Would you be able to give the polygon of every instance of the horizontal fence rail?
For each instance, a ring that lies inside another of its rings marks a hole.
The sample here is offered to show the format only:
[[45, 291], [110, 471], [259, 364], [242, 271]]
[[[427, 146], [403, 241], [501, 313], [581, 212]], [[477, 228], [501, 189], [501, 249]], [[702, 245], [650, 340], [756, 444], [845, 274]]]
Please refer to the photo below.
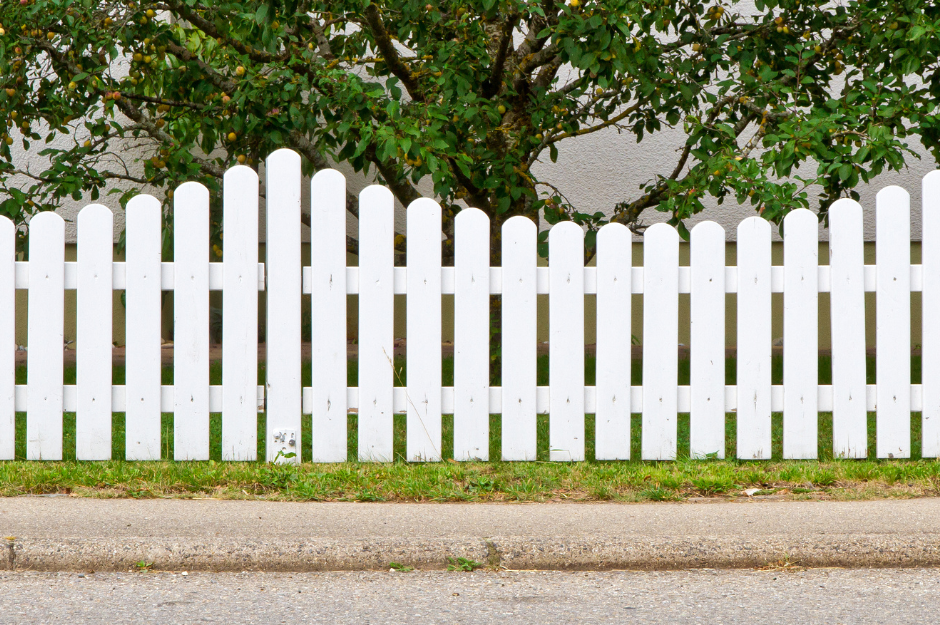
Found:
[[[501, 460], [535, 460], [537, 415], [548, 415], [550, 460], [575, 461], [585, 459], [586, 415], [594, 415], [595, 457], [600, 460], [630, 459], [631, 415], [640, 413], [642, 460], [671, 460], [677, 456], [678, 414], [688, 414], [691, 456], [724, 458], [726, 413], [736, 413], [737, 457], [744, 459], [771, 458], [773, 413], [782, 413], [783, 455], [788, 458], [816, 458], [819, 412], [832, 413], [833, 455], [846, 458], [911, 456], [911, 413], [920, 413], [923, 457], [940, 456], [940, 326], [923, 324], [921, 384], [911, 384], [910, 293], [922, 293], [924, 317], [940, 307], [940, 171], [923, 179], [923, 263], [910, 263], [910, 200], [905, 190], [891, 186], [879, 192], [876, 205], [876, 265], [863, 264], [863, 207], [851, 200], [838, 200], [829, 210], [828, 264], [820, 263], [817, 215], [795, 209], [784, 219], [784, 265], [771, 263], [771, 224], [756, 216], [737, 227], [737, 266], [725, 266], [725, 232], [717, 223], [701, 222], [690, 231], [690, 266], [679, 266], [679, 233], [663, 223], [645, 232], [642, 267], [632, 267], [632, 232], [615, 223], [598, 231], [596, 266], [584, 267], [584, 232], [573, 223], [556, 224], [549, 233], [548, 267], [538, 267], [536, 224], [515, 216], [502, 225], [502, 267], [490, 267], [491, 225], [483, 211], [465, 208], [455, 219], [454, 267], [442, 267], [441, 207], [427, 198], [407, 207], [407, 266], [395, 267], [395, 201], [388, 189], [372, 185], [359, 194], [359, 266], [346, 267], [346, 183], [340, 173], [324, 169], [311, 178], [311, 265], [301, 264], [301, 172], [298, 154], [280, 149], [267, 159], [266, 255], [258, 259], [258, 176], [242, 165], [226, 171], [223, 187], [224, 256], [221, 262], [209, 262], [209, 191], [190, 182], [175, 190], [174, 262], [161, 261], [161, 203], [148, 195], [136, 196], [127, 205], [127, 257], [114, 263], [112, 211], [96, 203], [81, 210], [78, 221], [78, 260], [64, 261], [64, 221], [52, 212], [35, 216], [30, 224], [29, 262], [16, 260], [13, 224], [0, 217], [0, 358], [0, 459], [14, 458], [16, 413], [25, 411], [27, 459], [56, 460], [63, 456], [63, 412], [76, 413], [76, 456], [83, 460], [103, 460], [111, 455], [111, 413], [126, 413], [126, 458], [202, 460], [210, 458], [209, 413], [222, 413], [221, 453], [224, 460], [256, 460], [258, 419], [265, 421], [265, 459], [299, 463], [303, 415], [311, 415], [313, 444], [307, 451], [316, 463], [347, 461], [348, 414], [356, 414], [359, 461], [392, 461], [394, 415], [405, 415], [408, 461], [434, 461], [442, 458], [443, 415], [453, 415], [453, 455], [456, 460], [489, 460], [490, 415], [501, 415]], [[111, 382], [112, 292], [126, 291], [126, 383]], [[223, 292], [222, 385], [209, 384], [209, 292]], [[818, 384], [818, 293], [829, 293], [832, 315], [832, 384]], [[64, 291], [77, 290], [76, 384], [63, 384]], [[161, 383], [161, 298], [161, 291], [174, 292], [174, 385]], [[27, 384], [15, 384], [15, 290], [28, 292]], [[442, 294], [455, 296], [454, 386], [442, 385]], [[584, 294], [597, 296], [596, 384], [584, 383]], [[643, 386], [631, 386], [631, 295], [643, 295]], [[406, 385], [398, 386], [394, 354], [394, 295], [407, 295]], [[690, 384], [678, 384], [678, 295], [690, 295]], [[725, 294], [737, 294], [737, 381], [725, 381]], [[783, 384], [772, 384], [771, 294], [783, 294]], [[549, 385], [537, 385], [537, 295], [548, 295]], [[866, 383], [865, 293], [876, 293], [877, 384]], [[490, 386], [491, 295], [501, 297], [501, 386]], [[301, 384], [301, 310], [307, 297], [311, 307], [312, 387]], [[347, 380], [347, 305], [358, 305], [358, 383]], [[267, 299], [266, 382], [257, 383], [258, 293]], [[173, 413], [174, 449], [161, 450], [162, 414]], [[876, 449], [868, 449], [867, 413], [875, 413]]]

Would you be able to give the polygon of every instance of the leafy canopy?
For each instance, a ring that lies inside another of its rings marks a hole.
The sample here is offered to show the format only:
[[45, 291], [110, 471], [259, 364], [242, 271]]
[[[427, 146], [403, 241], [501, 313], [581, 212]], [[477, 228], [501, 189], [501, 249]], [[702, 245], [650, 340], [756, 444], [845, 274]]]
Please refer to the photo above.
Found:
[[[642, 213], [649, 208], [668, 212], [684, 235], [683, 220], [703, 209], [705, 196], [747, 203], [776, 223], [790, 210], [810, 204], [809, 185], [821, 185], [823, 206], [882, 171], [904, 167], [911, 133], [936, 155], [940, 7], [917, 0], [780, 1], [688, 0], [177, 0], [116, 2], [107, 0], [14, 0], [0, 3], [0, 185], [0, 211], [21, 225], [36, 211], [54, 209], [63, 197], [94, 199], [116, 181], [125, 181], [122, 203], [135, 193], [166, 189], [167, 231], [172, 227], [171, 189], [184, 181], [199, 180], [217, 192], [224, 169], [239, 161], [255, 167], [270, 151], [287, 146], [302, 153], [307, 173], [339, 160], [379, 177], [405, 205], [418, 196], [417, 183], [428, 178], [445, 209], [444, 232], [452, 242], [454, 213], [467, 204], [486, 211], [497, 227], [511, 215], [586, 224], [590, 248], [597, 228], [611, 219], [642, 230]], [[668, 171], [659, 172], [632, 197], [614, 198], [610, 207], [574, 207], [538, 169], [537, 161], [556, 158], [558, 143], [598, 131], [630, 133], [639, 140], [668, 128], [680, 129], [688, 139]], [[48, 164], [16, 167], [16, 154], [39, 142]], [[142, 163], [129, 162], [129, 144], [144, 152]], [[219, 238], [220, 219], [213, 213], [213, 237]], [[350, 195], [347, 210], [356, 214], [356, 200]]]

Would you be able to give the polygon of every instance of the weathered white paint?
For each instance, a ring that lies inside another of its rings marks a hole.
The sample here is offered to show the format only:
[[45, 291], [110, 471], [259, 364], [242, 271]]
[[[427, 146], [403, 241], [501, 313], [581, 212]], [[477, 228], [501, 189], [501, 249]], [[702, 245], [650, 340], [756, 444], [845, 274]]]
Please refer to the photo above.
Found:
[[412, 202], [408, 209], [407, 234], [407, 287], [408, 297], [406, 326], [409, 339], [406, 353], [407, 397], [408, 404], [406, 457], [410, 462], [439, 461], [442, 453], [441, 368], [442, 359], [441, 344], [441, 234], [442, 214], [440, 206], [433, 200], [423, 198]]
[[549, 299], [549, 363], [550, 405], [549, 431], [550, 461], [579, 461], [585, 458], [584, 429], [584, 257], [583, 243], [584, 235], [581, 227], [571, 222], [561, 222], [552, 228], [549, 235], [549, 279], [551, 295]]
[[386, 187], [374, 185], [363, 190], [360, 196], [358, 289], [359, 293], [358, 416], [358, 456], [361, 461], [390, 462], [393, 458], [393, 447], [394, 325], [394, 197]]
[[126, 375], [126, 447], [125, 452], [127, 460], [159, 460], [161, 456], [161, 251], [162, 231], [160, 202], [150, 195], [137, 195], [128, 202], [126, 213]]
[[258, 260], [258, 177], [255, 171], [245, 166], [235, 166], [225, 173], [223, 184], [223, 303], [222, 424], [222, 458], [226, 460], [255, 460], [257, 453], [257, 416], [255, 391], [257, 384], [257, 346], [258, 302], [255, 284], [255, 270]]
[[177, 188], [174, 197], [174, 414], [174, 460], [209, 460], [209, 454], [209, 192], [202, 184], [188, 182]]
[[[910, 396], [911, 380], [910, 357], [911, 351], [910, 316], [910, 201], [908, 193], [900, 187], [892, 186], [878, 192], [876, 213], [877, 233], [876, 253], [877, 258], [876, 341], [877, 418], [876, 437], [877, 457], [882, 458], [910, 458]], [[925, 319], [932, 321], [929, 312]]]
[[536, 426], [537, 338], [536, 325], [529, 320], [535, 318], [537, 311], [536, 287], [537, 227], [530, 219], [518, 216], [507, 219], [502, 228], [501, 307], [501, 361], [502, 398], [501, 409], [502, 459], [508, 461], [536, 460]]
[[[922, 255], [923, 281], [922, 309], [924, 313], [923, 318], [932, 320], [934, 314], [940, 312], [940, 171], [933, 171], [923, 178], [923, 202], [922, 209], [923, 231]], [[922, 323], [922, 375], [923, 397], [922, 428], [922, 456], [934, 458], [940, 456], [940, 323]]]
[[736, 279], [737, 305], [737, 337], [736, 426], [737, 457], [741, 459], [771, 459], [771, 375], [772, 353], [771, 278], [771, 225], [761, 217], [749, 217], [738, 226]]
[[817, 219], [815, 214], [805, 209], [798, 209], [788, 214], [784, 221], [784, 373], [783, 456], [789, 459], [817, 458], [818, 402], [817, 394], [818, 378], [818, 264]]
[[107, 460], [111, 458], [112, 411], [111, 400], [112, 301], [113, 219], [111, 211], [103, 205], [93, 204], [83, 208], [78, 217], [78, 262], [76, 368], [77, 397], [76, 424], [76, 459], [81, 460]]
[[647, 229], [644, 236], [644, 259], [643, 278], [644, 286], [643, 360], [642, 459], [647, 460], [674, 460], [677, 452], [678, 352], [678, 263], [679, 236], [675, 229], [667, 224], [657, 224]]
[[27, 460], [61, 460], [63, 448], [63, 365], [64, 291], [64, 222], [56, 213], [44, 212], [33, 217], [30, 222], [29, 257], [29, 268], [31, 275], [28, 298], [28, 334], [27, 389], [28, 397], [27, 420]]
[[[267, 240], [278, 241], [276, 245], [266, 246], [267, 280], [266, 335], [266, 459], [271, 462], [299, 464], [302, 458], [300, 437], [302, 408], [301, 375], [301, 163], [299, 155], [291, 150], [282, 149], [274, 152], [266, 159], [266, 214]], [[292, 446], [289, 432], [295, 436]]]
[[831, 234], [829, 239], [831, 304], [833, 416], [833, 452], [835, 457], [862, 458], [867, 456], [866, 374], [863, 227], [862, 207], [851, 199], [839, 199], [829, 210]]
[[454, 380], [455, 389], [454, 426], [454, 459], [459, 460], [489, 460], [489, 336], [490, 324], [489, 303], [490, 293], [490, 222], [486, 214], [475, 208], [461, 210], [455, 219], [455, 251]]
[[[865, 411], [879, 410], [879, 454], [909, 455], [910, 411], [925, 411], [925, 453], [931, 455], [932, 343], [925, 344], [925, 384], [909, 384], [910, 294], [922, 290], [929, 305], [936, 273], [928, 237], [924, 266], [909, 264], [906, 192], [889, 188], [879, 197], [879, 265], [862, 266], [860, 206], [846, 200], [831, 207], [831, 266], [818, 266], [815, 214], [796, 210], [786, 218], [784, 267], [770, 266], [770, 226], [755, 217], [739, 225], [739, 267], [725, 267], [721, 228], [708, 222], [693, 229], [691, 267], [678, 267], [678, 235], [672, 227], [657, 224], [646, 232], [643, 267], [630, 268], [630, 234], [617, 224], [599, 232], [598, 268], [584, 267], [583, 230], [569, 222], [551, 229], [549, 268], [536, 268], [536, 225], [522, 217], [508, 220], [502, 234], [502, 267], [489, 267], [489, 221], [478, 211], [466, 210], [456, 224], [456, 267], [441, 267], [441, 208], [431, 200], [416, 201], [410, 214], [408, 267], [393, 268], [392, 198], [378, 186], [362, 196], [362, 266], [345, 267], [344, 180], [333, 171], [315, 177], [314, 235], [317, 243], [310, 270], [300, 271], [296, 229], [269, 258], [268, 309], [295, 306], [292, 315], [271, 312], [286, 361], [295, 356], [300, 294], [311, 292], [321, 368], [312, 387], [293, 394], [294, 406], [283, 413], [291, 421], [304, 412], [325, 418], [328, 427], [313, 425], [316, 461], [344, 460], [347, 446], [346, 414], [360, 410], [360, 458], [389, 461], [392, 454], [392, 413], [408, 413], [407, 457], [415, 462], [441, 458], [441, 414], [455, 414], [457, 459], [486, 458], [490, 412], [503, 415], [503, 458], [535, 459], [535, 414], [550, 414], [550, 454], [555, 461], [584, 459], [584, 413], [597, 414], [597, 458], [628, 458], [630, 411], [643, 411], [642, 456], [653, 460], [676, 457], [676, 414], [691, 412], [693, 455], [723, 454], [725, 412], [738, 411], [738, 454], [745, 459], [770, 456], [770, 411], [784, 411], [784, 455], [798, 459], [816, 456], [818, 412], [835, 412], [835, 453], [844, 457], [865, 455]], [[27, 386], [14, 386], [11, 370], [0, 369], [0, 403], [5, 376], [9, 407], [27, 411], [28, 457], [49, 459], [62, 455], [62, 411], [79, 412], [78, 457], [101, 458], [111, 453], [110, 413], [128, 411], [128, 457], [159, 458], [159, 411], [175, 411], [176, 459], [209, 457], [208, 411], [223, 411], [223, 459], [251, 458], [256, 450], [257, 411], [264, 410], [265, 388], [256, 386], [257, 292], [264, 289], [265, 267], [257, 264], [257, 177], [244, 167], [229, 171], [225, 196], [225, 262], [208, 263], [208, 192], [192, 183], [177, 189], [175, 261], [160, 262], [160, 203], [141, 195], [129, 206], [128, 262], [111, 261], [110, 211], [91, 205], [81, 215], [79, 261], [63, 263], [63, 222], [53, 214], [38, 215], [31, 224], [30, 261], [14, 262], [11, 224], [0, 222], [0, 260], [8, 257], [6, 273], [0, 264], [0, 308], [12, 306], [3, 289], [29, 288], [31, 342]], [[110, 385], [110, 328], [92, 322], [110, 309], [113, 290], [128, 289], [130, 326], [127, 386]], [[79, 383], [62, 386], [62, 298], [64, 288], [77, 289], [79, 298]], [[177, 330], [174, 386], [159, 386], [159, 289], [175, 290]], [[222, 289], [226, 316], [223, 385], [208, 385], [208, 291], [213, 285]], [[834, 378], [832, 386], [817, 384], [818, 293], [830, 292], [841, 324], [834, 328]], [[407, 387], [392, 388], [392, 294], [407, 294], [409, 335]], [[455, 293], [458, 310], [455, 387], [441, 388], [441, 293]], [[880, 354], [878, 386], [864, 384], [863, 292], [878, 292]], [[552, 337], [549, 387], [536, 387], [535, 293], [548, 293]], [[725, 293], [737, 293], [740, 344], [737, 385], [725, 386], [722, 336]], [[345, 305], [349, 293], [359, 294], [363, 329], [358, 387], [346, 380]], [[489, 296], [503, 294], [503, 388], [488, 386]], [[692, 294], [692, 378], [689, 386], [677, 386], [678, 293]], [[770, 386], [770, 292], [784, 292], [784, 385]], [[584, 385], [584, 294], [598, 295], [599, 338], [597, 387]], [[644, 386], [630, 388], [629, 324], [633, 294], [644, 296]], [[284, 152], [283, 181], [267, 199], [285, 210], [279, 228], [288, 230], [298, 213], [296, 160]], [[227, 454], [234, 423], [252, 429]], [[10, 426], [0, 418], [0, 447], [10, 453]], [[927, 179], [925, 212], [930, 210], [932, 180]]]
[[347, 458], [347, 415], [346, 392], [347, 383], [346, 354], [346, 243], [345, 178], [336, 170], [321, 170], [311, 180], [311, 216], [312, 320], [313, 446], [312, 459], [317, 462], [344, 462]]
[[703, 222], [692, 228], [691, 236], [691, 322], [690, 383], [691, 387], [690, 452], [693, 458], [702, 458], [714, 455], [719, 458], [725, 458], [725, 335], [725, 263], [724, 258], [725, 236], [721, 226], [713, 222]]
[[0, 460], [12, 460], [15, 456], [15, 288], [15, 226], [7, 217], [0, 217]]
[[597, 233], [597, 328], [596, 375], [595, 456], [596, 460], [630, 459], [631, 412], [630, 399], [631, 389], [632, 249], [630, 231], [621, 224], [607, 224]]

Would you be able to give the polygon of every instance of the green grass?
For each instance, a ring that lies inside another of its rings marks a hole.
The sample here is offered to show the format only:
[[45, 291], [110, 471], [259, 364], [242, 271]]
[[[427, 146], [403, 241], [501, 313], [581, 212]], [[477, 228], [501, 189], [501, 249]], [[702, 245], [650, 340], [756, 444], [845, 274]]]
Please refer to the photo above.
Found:
[[[912, 460], [838, 460], [832, 454], [832, 414], [819, 414], [819, 461], [782, 461], [782, 415], [773, 414], [772, 461], [735, 461], [735, 414], [726, 414], [726, 460], [689, 460], [689, 416], [679, 415], [677, 462], [594, 462], [594, 415], [586, 415], [586, 463], [548, 463], [548, 415], [538, 415], [537, 461], [525, 463], [488, 462], [460, 463], [453, 462], [453, 418], [443, 417], [443, 463], [415, 464], [405, 463], [405, 415], [394, 416], [394, 462], [388, 464], [348, 463], [328, 465], [309, 463], [312, 432], [310, 416], [302, 420], [302, 466], [274, 466], [263, 462], [221, 463], [221, 414], [210, 415], [210, 462], [124, 462], [124, 414], [114, 414], [111, 462], [75, 462], [75, 417], [71, 412], [64, 416], [64, 458], [62, 462], [25, 462], [25, 414], [17, 413], [16, 461], [0, 463], [0, 495], [63, 493], [108, 497], [210, 497], [306, 500], [405, 501], [530, 501], [565, 500], [666, 501], [700, 497], [738, 497], [744, 489], [758, 489], [757, 496], [840, 499], [935, 495], [940, 489], [940, 462], [920, 459], [920, 414], [912, 414]], [[171, 457], [173, 446], [172, 414], [163, 414], [163, 458]], [[500, 457], [500, 417], [491, 415], [490, 458]], [[632, 457], [640, 458], [641, 415], [632, 415]], [[348, 457], [355, 458], [357, 447], [357, 416], [349, 415]], [[264, 458], [265, 418], [258, 414], [258, 458]], [[830, 384], [831, 366], [828, 358], [820, 358], [820, 384]], [[538, 384], [548, 384], [548, 357], [538, 359]], [[444, 360], [443, 385], [453, 384], [453, 360]], [[774, 359], [772, 377], [774, 384], [782, 383], [782, 360]], [[875, 422], [873, 413], [869, 414], [869, 450], [875, 450]], [[594, 384], [594, 359], [586, 358], [586, 384]], [[680, 361], [679, 384], [688, 384], [689, 362]], [[396, 360], [397, 384], [406, 382], [405, 362]], [[912, 383], [920, 382], [920, 360], [912, 357]], [[221, 383], [221, 367], [216, 363], [209, 374], [212, 385]], [[641, 385], [642, 368], [634, 361], [632, 385]], [[727, 383], [734, 383], [736, 362], [727, 360]], [[113, 383], [124, 384], [124, 368], [114, 367]], [[356, 361], [349, 362], [350, 385], [358, 379]], [[74, 383], [75, 368], [65, 369], [66, 384]], [[868, 359], [869, 384], [874, 382], [874, 359]], [[310, 365], [304, 365], [304, 385], [310, 385]], [[166, 368], [163, 383], [172, 384], [172, 368]], [[17, 371], [17, 383], [25, 383], [25, 368]], [[259, 371], [259, 381], [264, 377], [263, 364]]]

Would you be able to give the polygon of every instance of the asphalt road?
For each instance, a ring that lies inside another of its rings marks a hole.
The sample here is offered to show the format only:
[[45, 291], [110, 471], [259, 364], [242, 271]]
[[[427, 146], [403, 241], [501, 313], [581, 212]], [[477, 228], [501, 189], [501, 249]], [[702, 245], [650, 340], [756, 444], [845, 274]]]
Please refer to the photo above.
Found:
[[940, 611], [940, 569], [817, 569], [813, 570], [703, 570], [664, 572], [456, 572], [220, 573], [140, 572], [116, 573], [64, 573], [0, 572], [0, 623], [227, 623], [513, 623], [859, 623], [931, 623]]

